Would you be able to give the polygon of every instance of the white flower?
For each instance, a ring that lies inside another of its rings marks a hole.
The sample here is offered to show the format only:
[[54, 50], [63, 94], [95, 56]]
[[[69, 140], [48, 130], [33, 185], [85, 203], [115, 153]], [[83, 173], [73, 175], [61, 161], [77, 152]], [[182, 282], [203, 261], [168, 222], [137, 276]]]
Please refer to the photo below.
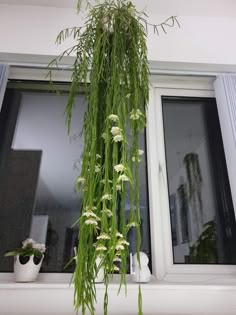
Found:
[[103, 234], [99, 234], [101, 235], [97, 237], [98, 240], [102, 239], [103, 240], [109, 240], [110, 238], [108, 234], [104, 233], [101, 233]]
[[107, 249], [108, 248], [103, 245], [99, 245], [96, 247], [96, 251], [106, 251]]
[[111, 210], [109, 209], [105, 209], [100, 212], [104, 213], [109, 217], [111, 217], [113, 214]]
[[138, 225], [134, 222], [130, 222], [127, 226], [128, 228], [132, 227], [136, 227]]
[[78, 183], [84, 183], [85, 182], [85, 178], [83, 177], [78, 177], [77, 182]]
[[101, 199], [102, 201], [105, 200], [112, 200], [112, 195], [110, 194], [104, 194]]
[[117, 244], [115, 248], [117, 249], [115, 250], [124, 250], [125, 249], [123, 245], [121, 244]]
[[100, 159], [101, 157], [101, 155], [97, 154], [96, 155], [96, 159]]
[[96, 220], [93, 219], [89, 219], [85, 221], [85, 224], [88, 225], [96, 225], [97, 227], [98, 224]]
[[87, 217], [92, 217], [97, 218], [97, 215], [90, 210], [85, 212], [81, 215]]
[[123, 181], [121, 182], [126, 181], [127, 181], [127, 182], [131, 180], [127, 177], [127, 176], [123, 174], [124, 175], [120, 175], [118, 178], [118, 182]]
[[130, 119], [133, 120], [137, 120], [141, 117], [139, 116], [143, 116], [143, 113], [138, 109], [136, 110], [132, 110], [130, 114]]
[[144, 151], [140, 149], [139, 148], [138, 153], [139, 155], [143, 155], [144, 153]]
[[107, 139], [107, 135], [104, 131], [104, 134], [103, 132], [101, 136], [105, 141]]
[[119, 142], [123, 141], [123, 136], [121, 135], [116, 135], [116, 137], [115, 135], [113, 139], [114, 141], [115, 142]]
[[121, 135], [121, 133], [122, 129], [118, 127], [112, 127], [111, 130], [112, 135], [114, 136]]
[[123, 238], [123, 236], [120, 232], [116, 232], [116, 237]]
[[[100, 183], [105, 184], [106, 180], [105, 182], [105, 179], [102, 179], [100, 182]], [[113, 183], [112, 180], [108, 180], [108, 183]]]
[[119, 191], [122, 189], [121, 185], [116, 185], [116, 190]]
[[22, 248], [24, 249], [29, 246], [32, 247], [37, 243], [33, 240], [34, 239], [28, 238], [26, 240], [22, 242]]
[[37, 250], [41, 253], [43, 254], [46, 250], [45, 244], [41, 243], [35, 243], [34, 245], [33, 243], [33, 248]]
[[113, 262], [121, 262], [122, 261], [120, 257], [115, 257], [113, 260]]
[[141, 160], [141, 159], [137, 157], [137, 159], [134, 155], [132, 158], [133, 163], [134, 162], [137, 162], [135, 161], [140, 162]]
[[119, 271], [120, 270], [119, 267], [118, 268], [115, 264], [113, 267], [114, 272], [115, 271]]
[[108, 116], [109, 119], [114, 122], [117, 122], [119, 119], [117, 115], [112, 114]]
[[100, 172], [101, 168], [100, 169], [100, 165], [95, 165], [95, 171], [96, 173]]
[[127, 240], [122, 239], [118, 241], [118, 244], [125, 245], [129, 245], [129, 242], [125, 241]]
[[115, 171], [118, 172], [122, 172], [126, 169], [125, 168], [123, 164], [118, 164], [114, 166]]

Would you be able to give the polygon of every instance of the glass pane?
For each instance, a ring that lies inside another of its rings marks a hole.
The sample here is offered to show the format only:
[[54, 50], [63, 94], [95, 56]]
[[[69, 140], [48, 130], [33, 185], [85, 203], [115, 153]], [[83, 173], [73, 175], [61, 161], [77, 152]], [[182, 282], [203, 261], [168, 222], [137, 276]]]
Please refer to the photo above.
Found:
[[[6, 252], [20, 246], [22, 241], [30, 236], [39, 242], [46, 242], [47, 250], [41, 270], [45, 272], [69, 272], [73, 271], [74, 266], [64, 269], [66, 265], [73, 255], [73, 249], [77, 242], [78, 228], [72, 226], [78, 216], [82, 197], [76, 193], [74, 186], [77, 177], [80, 172], [83, 143], [82, 129], [84, 116], [86, 108], [85, 99], [83, 95], [77, 97], [73, 115], [71, 133], [68, 137], [65, 122], [65, 105], [67, 101], [67, 94], [58, 95], [42, 91], [8, 89], [0, 116], [0, 228], [0, 271], [4, 272], [13, 271], [13, 258], [2, 257]], [[144, 225], [144, 237], [142, 245], [142, 249], [150, 255], [149, 223], [147, 189], [146, 159], [141, 164], [141, 196], [140, 200]], [[140, 140], [141, 147], [145, 148], [145, 139], [144, 134]], [[135, 247], [132, 235], [130, 235], [131, 249]], [[130, 209], [127, 203], [127, 214]]]
[[167, 166], [169, 198], [174, 263], [199, 264], [236, 264], [236, 226], [231, 194], [228, 178], [223, 146], [216, 104], [214, 99], [184, 98], [163, 97], [162, 101], [163, 107], [164, 126]]

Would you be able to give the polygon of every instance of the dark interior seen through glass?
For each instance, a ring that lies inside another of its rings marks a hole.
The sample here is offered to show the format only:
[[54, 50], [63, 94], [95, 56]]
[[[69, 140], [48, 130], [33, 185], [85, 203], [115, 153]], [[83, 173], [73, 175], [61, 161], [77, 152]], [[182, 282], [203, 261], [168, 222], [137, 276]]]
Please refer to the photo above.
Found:
[[236, 264], [236, 227], [234, 211], [227, 171], [223, 145], [220, 127], [215, 99], [178, 97], [162, 97], [167, 168], [172, 239], [174, 263], [197, 264]]
[[[36, 241], [46, 243], [47, 249], [41, 271], [46, 272], [69, 272], [73, 271], [74, 266], [64, 269], [69, 260], [74, 256], [73, 249], [77, 242], [78, 227], [71, 227], [78, 217], [82, 197], [75, 190], [75, 181], [80, 172], [83, 143], [82, 128], [86, 104], [84, 95], [78, 95], [74, 111], [70, 136], [68, 136], [65, 121], [65, 106], [67, 102], [67, 93], [56, 94], [47, 91], [48, 87], [40, 85], [41, 91], [38, 91], [37, 83], [31, 85], [31, 89], [27, 88], [27, 83], [23, 83], [24, 88], [16, 88], [11, 86], [7, 88], [0, 116], [0, 249], [0, 272], [6, 272], [13, 271], [13, 259], [9, 257], [3, 257], [6, 252], [20, 246], [22, 241], [28, 237], [33, 237]], [[150, 258], [150, 241], [146, 158], [143, 158], [140, 168], [141, 174], [140, 197], [143, 237], [141, 250], [145, 251]], [[129, 234], [130, 249], [133, 254], [136, 250], [134, 242], [135, 235]], [[140, 139], [140, 148], [145, 149], [145, 134]], [[127, 218], [129, 210], [128, 198], [127, 200]]]

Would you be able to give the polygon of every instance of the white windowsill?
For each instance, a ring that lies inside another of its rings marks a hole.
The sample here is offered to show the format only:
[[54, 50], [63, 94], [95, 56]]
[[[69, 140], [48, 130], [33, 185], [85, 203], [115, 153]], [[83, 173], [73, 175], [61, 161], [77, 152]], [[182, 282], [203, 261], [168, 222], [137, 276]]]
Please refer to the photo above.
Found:
[[[164, 289], [174, 289], [183, 288], [194, 289], [197, 287], [205, 287], [219, 289], [223, 288], [227, 290], [236, 290], [236, 275], [214, 275], [196, 274], [198, 275], [190, 274], [186, 275], [186, 274], [169, 274], [162, 280], [158, 280], [152, 275], [150, 283], [141, 283], [143, 290]], [[74, 287], [72, 279], [72, 274], [52, 273], [48, 274], [40, 273], [38, 278], [36, 282], [21, 283], [21, 282], [16, 283], [14, 280], [14, 273], [0, 273], [0, 289], [16, 289], [25, 288], [36, 289], [41, 288], [51, 289], [55, 288], [60, 289], [73, 289]], [[114, 275], [109, 284], [109, 288], [114, 290], [119, 289], [120, 281], [119, 275]], [[127, 275], [126, 279], [128, 289], [134, 289], [136, 290], [139, 284], [132, 281], [131, 276]], [[97, 289], [104, 289], [104, 283], [97, 283], [96, 286]]]
[[[203, 288], [225, 290], [236, 290], [236, 275], [199, 275], [168, 274], [163, 280], [157, 280], [153, 275], [149, 283], [141, 283], [142, 288], [143, 290], [164, 289], [177, 289], [182, 288], [189, 289]], [[40, 273], [37, 282], [19, 283], [14, 282], [14, 273], [0, 273], [0, 289], [37, 289], [74, 289], [72, 278], [72, 274], [66, 274], [54, 273], [46, 274]], [[113, 290], [118, 290], [120, 284], [119, 275], [114, 275], [109, 284], [109, 288]], [[139, 284], [133, 282], [129, 274], [126, 278], [127, 282], [127, 288], [136, 290]], [[104, 289], [104, 283], [96, 283], [96, 289]]]
[[[235, 315], [236, 311], [236, 275], [215, 275], [215, 277], [204, 275], [178, 275], [167, 275], [164, 280], [156, 280], [153, 276], [149, 283], [142, 284], [143, 306], [145, 315]], [[38, 281], [33, 283], [14, 283], [13, 274], [0, 274], [0, 314], [9, 315], [74, 315], [73, 302], [73, 284], [70, 285], [71, 278], [71, 274], [40, 274]], [[109, 287], [109, 315], [132, 315], [137, 314], [137, 306], [138, 284], [132, 282], [130, 276], [127, 276], [127, 297], [123, 288], [118, 297], [117, 294], [119, 287], [119, 276], [115, 275]], [[98, 304], [96, 306], [96, 315], [103, 315], [103, 297], [105, 288], [103, 283], [96, 284]], [[35, 310], [39, 300], [41, 306]]]

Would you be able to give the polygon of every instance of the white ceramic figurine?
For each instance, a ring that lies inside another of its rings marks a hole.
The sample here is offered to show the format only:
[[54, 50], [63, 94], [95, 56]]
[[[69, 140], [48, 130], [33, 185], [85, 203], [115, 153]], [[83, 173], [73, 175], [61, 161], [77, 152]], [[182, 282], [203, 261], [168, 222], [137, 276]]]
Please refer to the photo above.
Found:
[[149, 270], [148, 264], [149, 260], [147, 255], [143, 252], [140, 252], [140, 268], [139, 265], [137, 255], [137, 253], [132, 256], [132, 254], [130, 254], [130, 271], [132, 278], [133, 281], [136, 282], [145, 283], [150, 281], [151, 275], [150, 268]]

